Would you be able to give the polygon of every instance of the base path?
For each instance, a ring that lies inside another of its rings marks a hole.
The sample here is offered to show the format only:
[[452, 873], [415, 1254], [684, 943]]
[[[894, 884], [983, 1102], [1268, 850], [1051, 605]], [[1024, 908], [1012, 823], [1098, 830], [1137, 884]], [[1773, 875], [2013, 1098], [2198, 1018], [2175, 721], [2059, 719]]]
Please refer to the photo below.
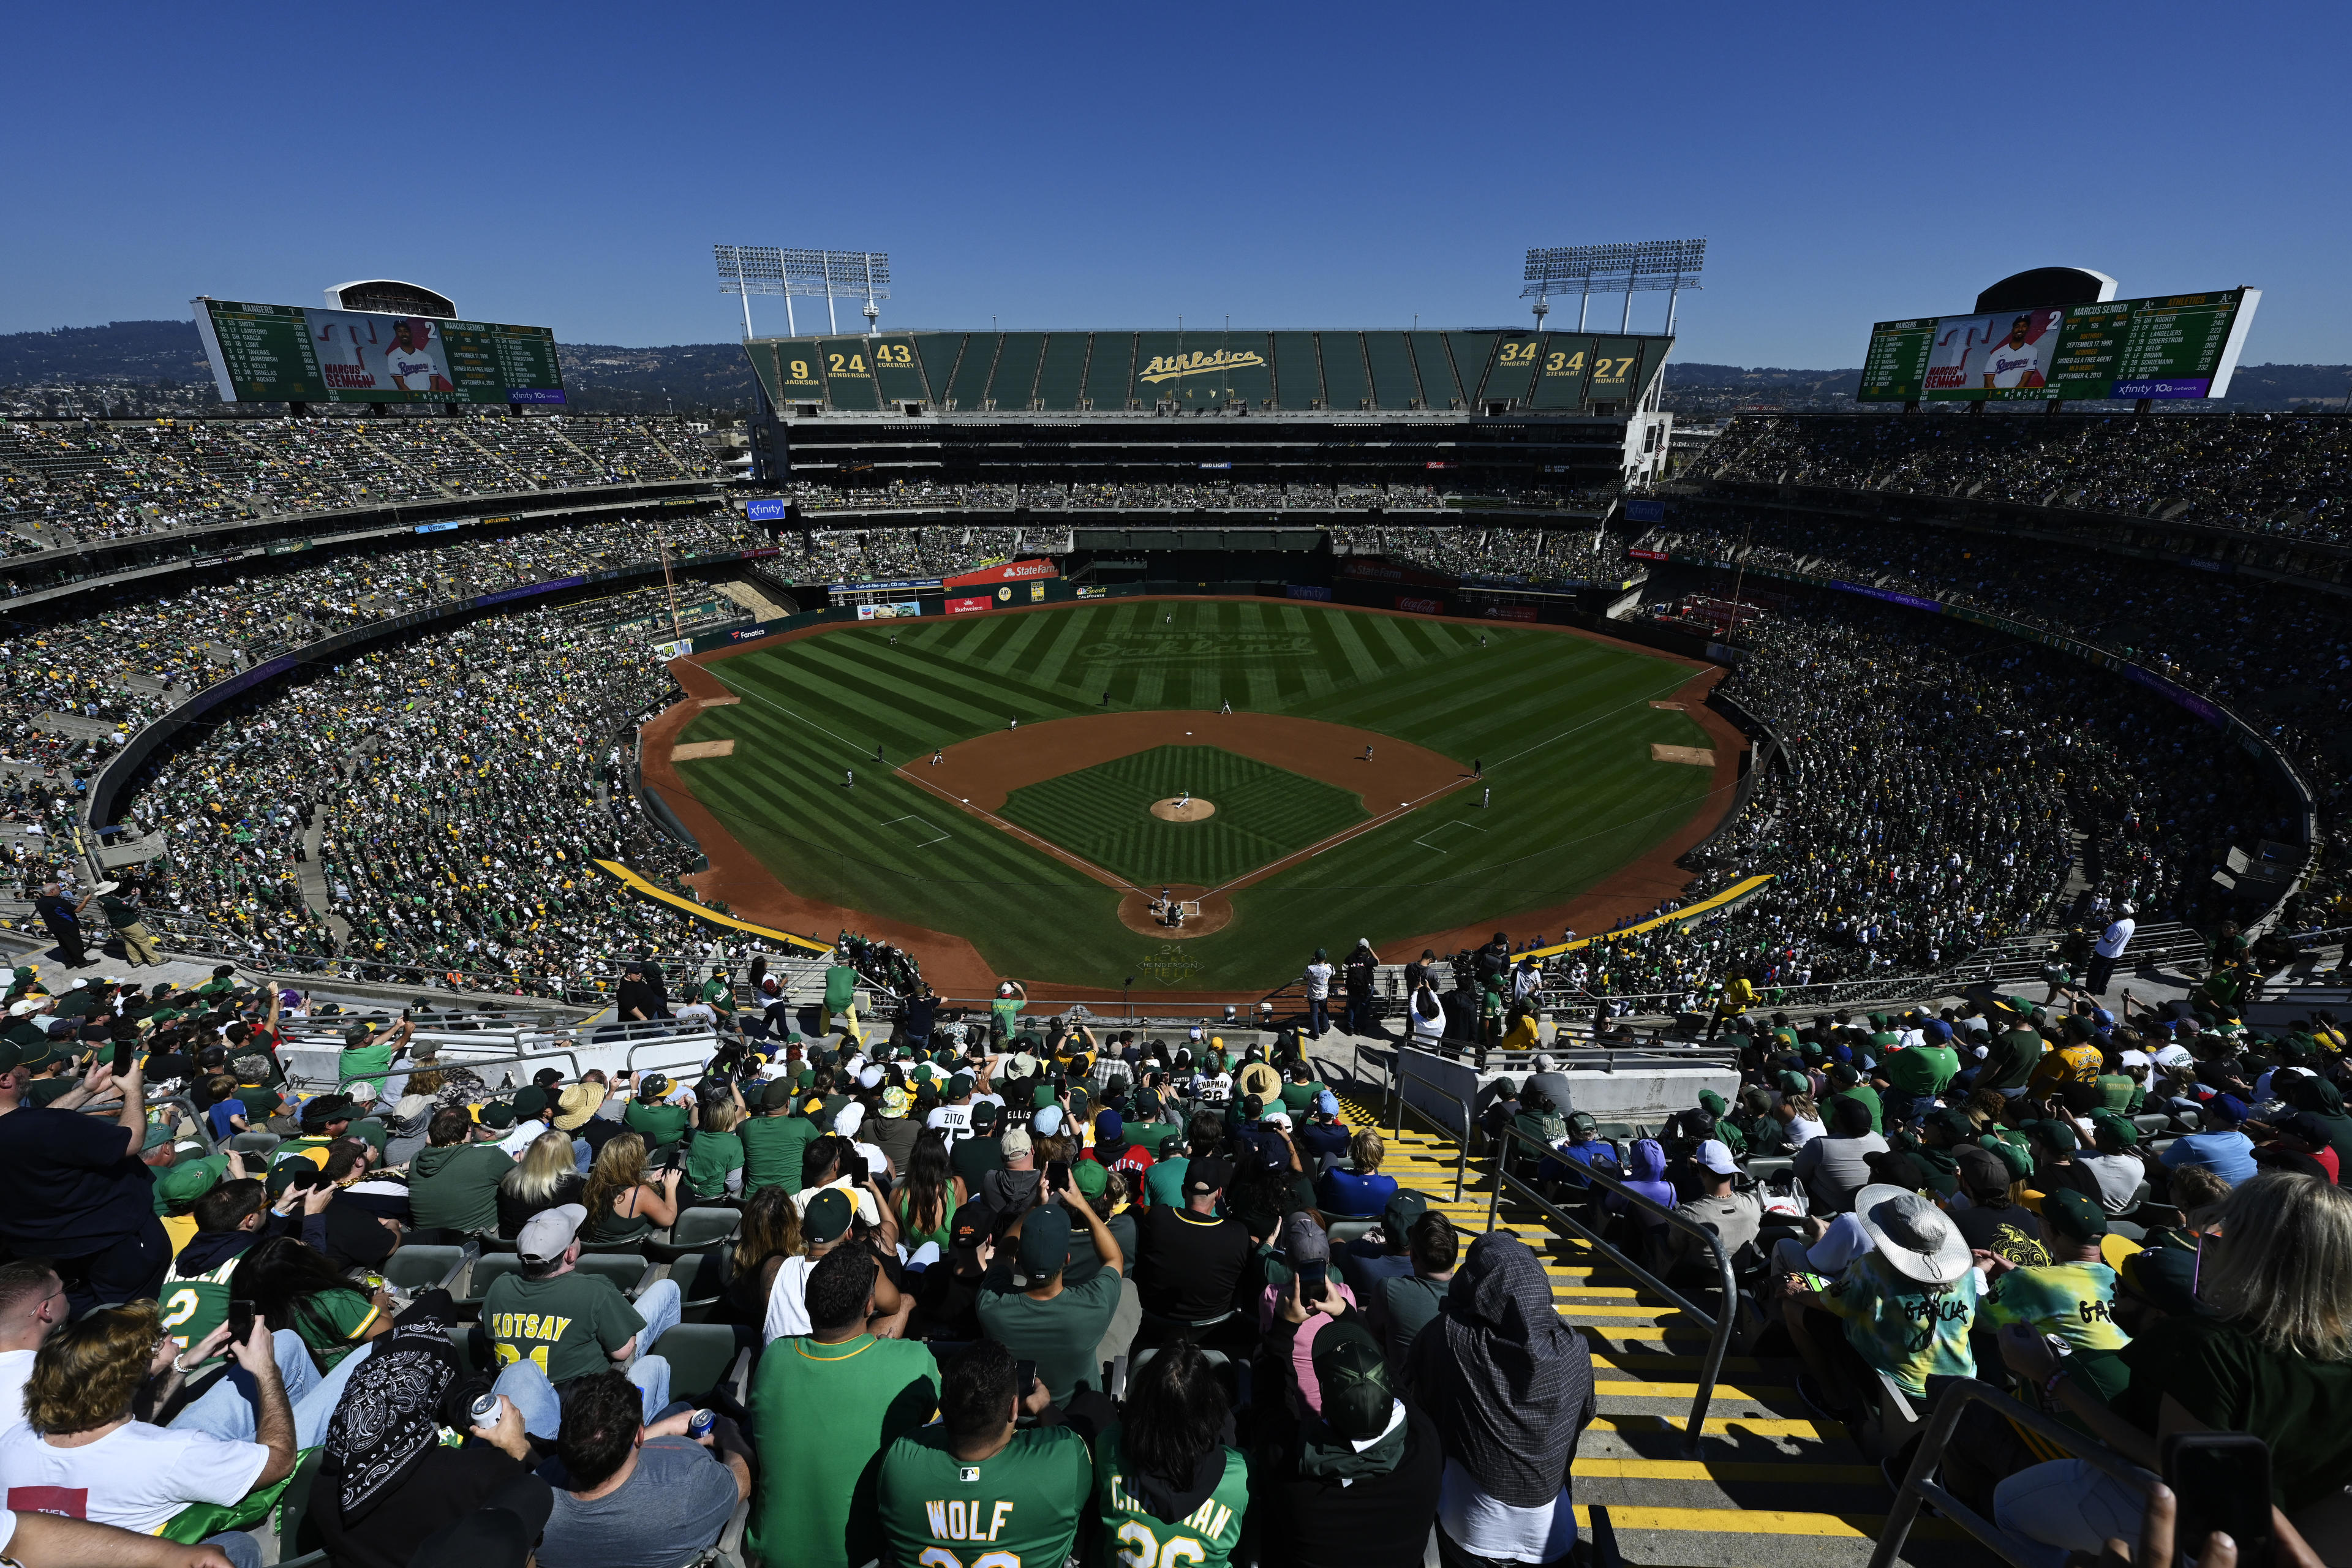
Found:
[[998, 811], [1013, 790], [1161, 746], [1186, 745], [1214, 747], [1356, 793], [1373, 816], [1468, 781], [1469, 767], [1433, 751], [1365, 731], [1307, 718], [1265, 713], [1171, 710], [1086, 714], [996, 731], [946, 747], [939, 765], [921, 757], [898, 770], [985, 811]]

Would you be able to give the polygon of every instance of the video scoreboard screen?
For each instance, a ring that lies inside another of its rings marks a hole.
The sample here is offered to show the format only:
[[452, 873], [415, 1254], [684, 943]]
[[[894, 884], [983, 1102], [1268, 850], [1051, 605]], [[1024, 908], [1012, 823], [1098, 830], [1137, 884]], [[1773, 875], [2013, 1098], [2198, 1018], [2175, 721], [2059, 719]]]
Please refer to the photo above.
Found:
[[201, 297], [194, 301], [195, 317], [221, 397], [229, 402], [428, 402], [488, 404], [562, 404], [566, 401], [551, 329], [415, 316], [224, 301]]
[[1984, 314], [1874, 323], [1857, 395], [1859, 401], [1948, 401], [2081, 399], [2218, 398], [2225, 395], [2262, 292], [2250, 289], [2008, 310]]

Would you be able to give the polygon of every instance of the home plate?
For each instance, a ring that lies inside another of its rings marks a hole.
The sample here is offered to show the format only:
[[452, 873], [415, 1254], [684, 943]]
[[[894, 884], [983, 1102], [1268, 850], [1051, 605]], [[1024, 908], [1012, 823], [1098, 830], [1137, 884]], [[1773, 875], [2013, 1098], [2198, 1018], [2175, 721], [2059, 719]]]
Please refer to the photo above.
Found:
[[1711, 767], [1715, 764], [1715, 752], [1709, 749], [1669, 745], [1653, 742], [1651, 747], [1652, 760]]
[[671, 757], [672, 762], [709, 759], [731, 756], [736, 743], [733, 739], [678, 744], [672, 749]]

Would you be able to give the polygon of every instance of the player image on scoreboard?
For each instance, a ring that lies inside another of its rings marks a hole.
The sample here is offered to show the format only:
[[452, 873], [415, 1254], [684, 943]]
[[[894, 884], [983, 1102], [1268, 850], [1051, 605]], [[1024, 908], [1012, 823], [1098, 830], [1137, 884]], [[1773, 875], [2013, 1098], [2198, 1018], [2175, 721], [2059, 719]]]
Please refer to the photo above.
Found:
[[415, 394], [455, 391], [440, 336], [432, 321], [422, 318], [312, 309], [306, 312], [311, 341], [326, 385], [333, 392]]
[[1924, 380], [1924, 390], [1929, 397], [1982, 395], [1990, 393], [2027, 393], [2046, 387], [2065, 312], [2053, 307], [1948, 319], [1937, 322]]

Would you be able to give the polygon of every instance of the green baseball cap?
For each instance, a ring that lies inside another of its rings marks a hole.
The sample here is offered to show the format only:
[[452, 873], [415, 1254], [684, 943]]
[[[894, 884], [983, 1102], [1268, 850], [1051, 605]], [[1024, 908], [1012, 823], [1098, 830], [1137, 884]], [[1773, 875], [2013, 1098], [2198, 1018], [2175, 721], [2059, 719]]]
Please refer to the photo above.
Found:
[[1108, 1173], [1105, 1167], [1096, 1160], [1088, 1159], [1076, 1162], [1072, 1168], [1072, 1180], [1080, 1194], [1090, 1199], [1100, 1196], [1108, 1187]]
[[2044, 1194], [2040, 1213], [2058, 1235], [2079, 1244], [2100, 1240], [2109, 1233], [2106, 1216], [2096, 1201], [2084, 1193], [2069, 1188]]

